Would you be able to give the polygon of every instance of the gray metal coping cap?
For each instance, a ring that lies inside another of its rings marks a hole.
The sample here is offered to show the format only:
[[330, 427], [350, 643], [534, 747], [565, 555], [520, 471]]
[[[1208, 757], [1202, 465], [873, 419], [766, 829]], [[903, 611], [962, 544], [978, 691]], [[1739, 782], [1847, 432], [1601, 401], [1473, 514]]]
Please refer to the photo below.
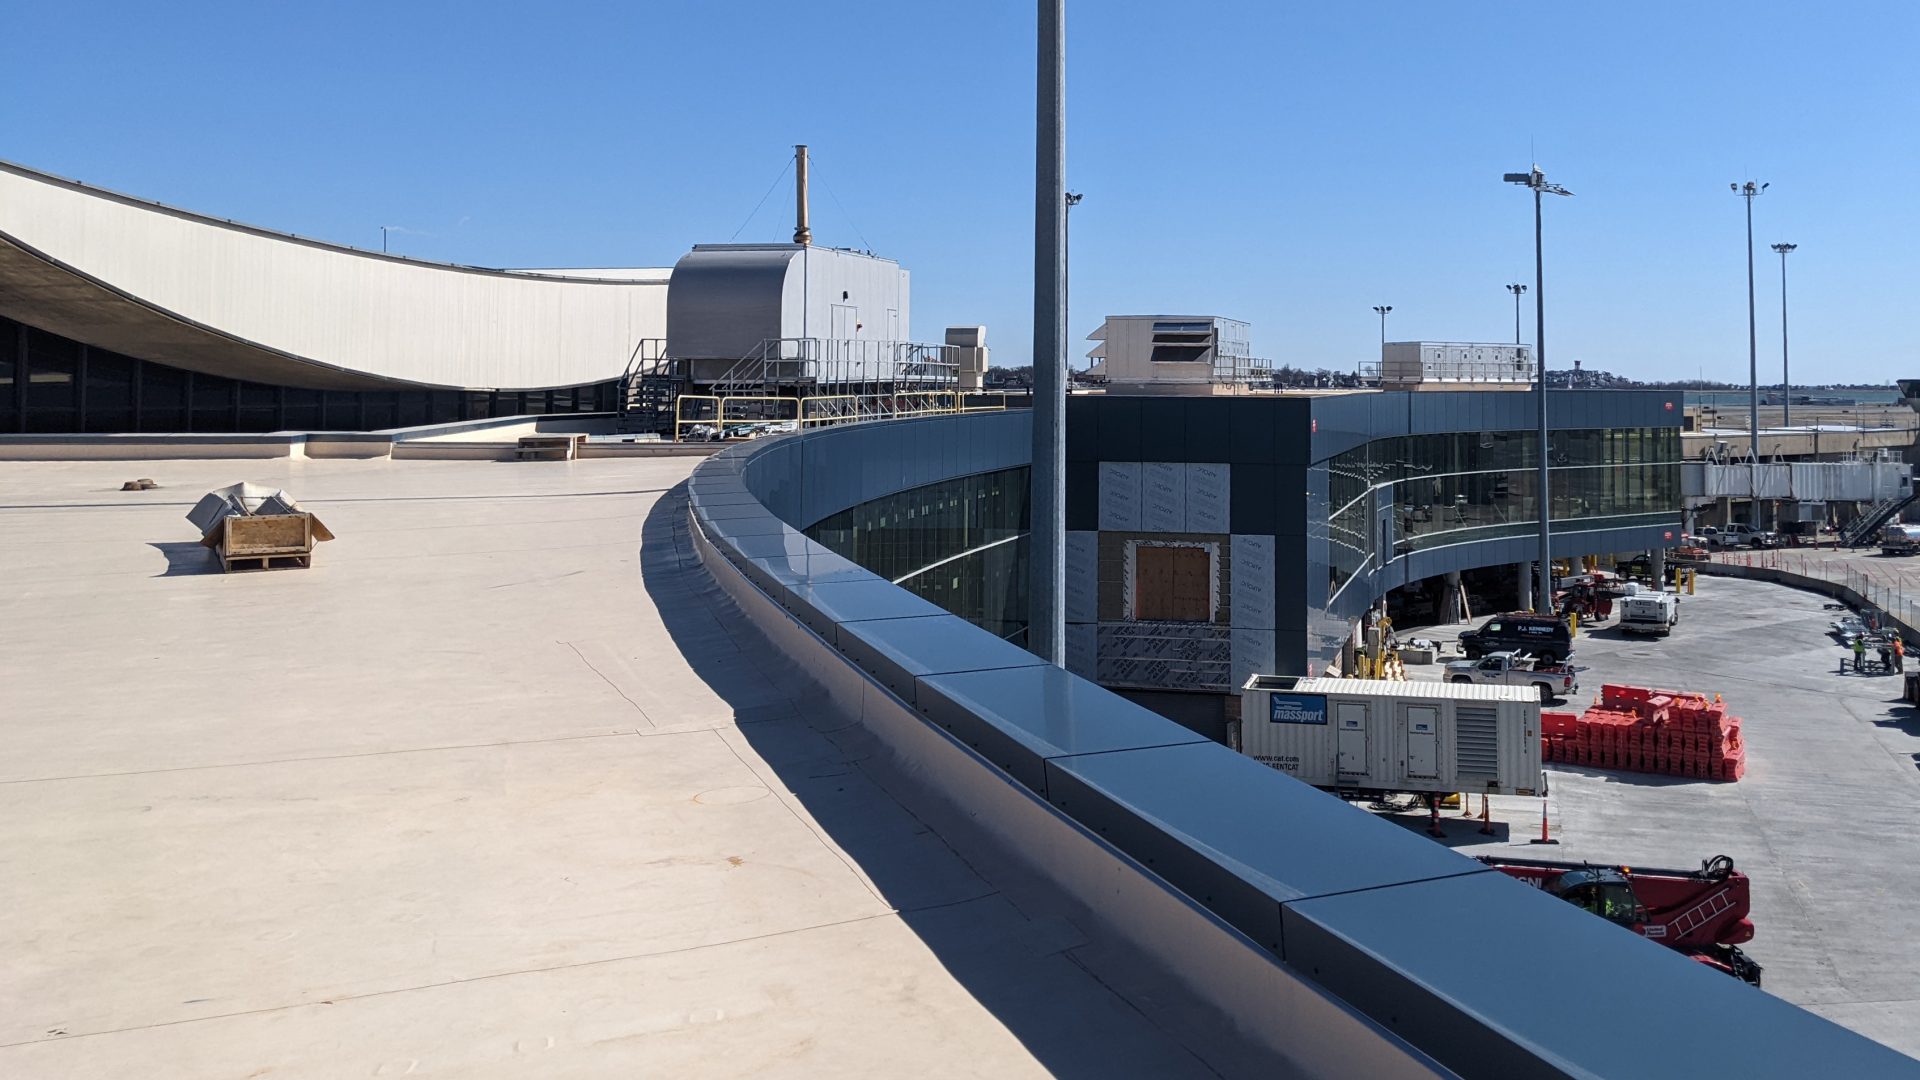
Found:
[[844, 655], [908, 703], [916, 702], [916, 680], [923, 676], [950, 672], [1031, 667], [1046, 664], [1040, 657], [999, 638], [954, 615], [944, 613], [922, 617], [879, 619], [839, 624], [835, 644]]
[[929, 675], [918, 679], [916, 703], [922, 713], [1043, 797], [1047, 795], [1047, 762], [1059, 758], [1137, 748], [1209, 742], [1205, 737], [1055, 666], [1038, 666]]
[[[728, 557], [758, 585], [774, 596], [776, 602], [781, 602], [781, 595], [808, 584], [835, 581], [874, 580], [874, 575], [843, 557], [824, 549], [814, 552], [799, 554], [781, 554], [764, 557], [749, 557], [733, 552]], [[736, 540], [721, 539], [724, 548], [736, 548]]]
[[863, 621], [946, 615], [944, 610], [879, 577], [870, 575], [865, 578], [847, 578], [808, 582], [794, 586], [785, 598], [786, 605], [825, 640], [838, 646], [838, 624]]
[[[762, 559], [795, 556], [834, 554], [829, 550], [789, 527], [781, 533], [727, 537], [727, 541], [740, 556], [751, 559]], [[719, 523], [715, 522], [716, 530]]]
[[1748, 1078], [1920, 1077], [1920, 1063], [1502, 874], [1492, 872], [1300, 900], [1284, 907], [1288, 964], [1462, 1075], [1698, 1080], [1708, 1076]]
[[1282, 937], [1280, 905], [1302, 899], [1451, 876], [1495, 873], [1489, 868], [1220, 745], [1206, 742], [1061, 758], [1047, 762], [1048, 799], [1265, 946], [1291, 959]]

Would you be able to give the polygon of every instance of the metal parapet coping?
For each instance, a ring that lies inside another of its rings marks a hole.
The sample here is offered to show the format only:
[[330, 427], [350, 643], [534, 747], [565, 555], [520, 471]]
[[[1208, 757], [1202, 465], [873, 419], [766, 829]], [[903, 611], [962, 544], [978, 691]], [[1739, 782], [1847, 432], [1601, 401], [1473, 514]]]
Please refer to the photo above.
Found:
[[[1004, 821], [988, 833], [1131, 938], [1250, 1035], [1314, 1075], [1385, 1075], [1362, 1064], [1382, 1052], [1414, 1069], [1407, 1045], [1462, 1076], [1670, 1077], [1690, 1079], [1722, 1069], [1753, 1077], [1828, 1075], [1920, 1076], [1920, 1063], [1794, 1006], [1734, 981], [1262, 766], [934, 608], [807, 538], [770, 506], [803, 523], [900, 490], [1005, 465], [1029, 446], [1010, 414], [884, 422], [807, 432], [730, 448], [701, 464], [687, 483], [691, 520], [703, 557], [769, 639], [821, 681], [833, 706], [859, 719], [965, 814]], [[1241, 977], [1214, 977], [1191, 957], [1191, 926], [1162, 927], [1131, 908], [1112, 871], [1011, 826], [1015, 794], [1070, 823], [1080, 849], [1090, 844], [1212, 915], [1271, 969], [1265, 980], [1289, 993], [1249, 999]], [[1339, 1030], [1315, 1028], [1299, 1005], [1330, 994], [1369, 1021]], [[1307, 1041], [1335, 1052], [1295, 1058]], [[927, 460], [897, 460], [908, 446]]]

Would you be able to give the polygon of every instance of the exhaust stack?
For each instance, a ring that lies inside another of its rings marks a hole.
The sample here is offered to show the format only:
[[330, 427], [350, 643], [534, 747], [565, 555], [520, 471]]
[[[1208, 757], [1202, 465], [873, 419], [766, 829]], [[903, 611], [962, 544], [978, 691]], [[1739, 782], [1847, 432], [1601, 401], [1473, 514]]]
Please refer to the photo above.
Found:
[[811, 245], [811, 239], [809, 224], [809, 170], [808, 147], [804, 144], [797, 144], [795, 148], [796, 172], [796, 225], [793, 242], [800, 245]]

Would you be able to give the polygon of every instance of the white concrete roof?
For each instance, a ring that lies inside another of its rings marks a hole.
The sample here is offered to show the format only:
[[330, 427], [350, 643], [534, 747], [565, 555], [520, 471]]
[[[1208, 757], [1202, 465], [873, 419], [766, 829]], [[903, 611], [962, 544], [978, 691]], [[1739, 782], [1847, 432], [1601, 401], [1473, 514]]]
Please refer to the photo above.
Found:
[[[0, 747], [0, 1076], [977, 1076], [1202, 1074], [1196, 1060], [1078, 966], [1070, 927], [1028, 919], [811, 724], [816, 714], [718, 599], [684, 542], [685, 508], [670, 494], [694, 458], [549, 463], [329, 461], [11, 463], [0, 475], [0, 682], [7, 702]], [[183, 512], [206, 489], [244, 479], [285, 488], [338, 533], [309, 570], [213, 574]], [[117, 491], [136, 475], [159, 481], [153, 492]]]

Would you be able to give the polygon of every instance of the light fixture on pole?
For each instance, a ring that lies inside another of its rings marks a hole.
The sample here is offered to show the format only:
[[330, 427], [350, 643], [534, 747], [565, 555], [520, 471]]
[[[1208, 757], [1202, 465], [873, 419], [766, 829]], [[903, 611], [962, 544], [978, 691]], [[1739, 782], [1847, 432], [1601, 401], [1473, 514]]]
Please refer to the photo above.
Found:
[[1515, 302], [1515, 341], [1516, 347], [1522, 343], [1521, 328], [1521, 299], [1529, 289], [1525, 284], [1513, 283], [1504, 287], [1513, 294]]
[[[1063, 239], [1062, 252], [1062, 323], [1066, 327], [1067, 339], [1071, 341], [1070, 302], [1070, 254], [1071, 250], [1070, 235], [1071, 210], [1083, 201], [1084, 194], [1067, 191], [1064, 195], [1065, 209], [1062, 232]], [[1063, 361], [1071, 371], [1071, 360], [1063, 355]]]
[[[1757, 375], [1757, 331], [1755, 311], [1754, 259], [1752, 229], [1752, 212], [1753, 200], [1768, 187], [1768, 183], [1750, 181], [1730, 184], [1732, 191], [1746, 202], [1748, 303], [1749, 309], [1750, 394], [1750, 464], [1757, 466], [1759, 454], [1759, 401]], [[1751, 523], [1758, 527], [1757, 512], [1758, 507], [1754, 489], [1750, 487], [1749, 497], [1757, 519]], [[1750, 473], [1750, 480], [1758, 477]]]
[[1384, 359], [1384, 346], [1386, 342], [1385, 328], [1387, 315], [1393, 310], [1392, 305], [1377, 305], [1372, 308], [1380, 317], [1380, 340]]
[[1783, 428], [1790, 427], [1790, 412], [1791, 390], [1788, 354], [1787, 283], [1786, 256], [1798, 248], [1794, 243], [1777, 243], [1770, 246], [1781, 256], [1781, 281], [1782, 367], [1783, 377], [1782, 388]]
[[1553, 610], [1550, 516], [1549, 429], [1544, 309], [1544, 274], [1542, 216], [1542, 195], [1548, 193], [1564, 196], [1573, 195], [1567, 189], [1547, 181], [1540, 169], [1536, 165], [1525, 173], [1506, 173], [1503, 180], [1529, 188], [1534, 193], [1536, 274], [1534, 289], [1536, 300], [1536, 334], [1538, 425], [1538, 568], [1534, 603], [1536, 612], [1549, 613]]

